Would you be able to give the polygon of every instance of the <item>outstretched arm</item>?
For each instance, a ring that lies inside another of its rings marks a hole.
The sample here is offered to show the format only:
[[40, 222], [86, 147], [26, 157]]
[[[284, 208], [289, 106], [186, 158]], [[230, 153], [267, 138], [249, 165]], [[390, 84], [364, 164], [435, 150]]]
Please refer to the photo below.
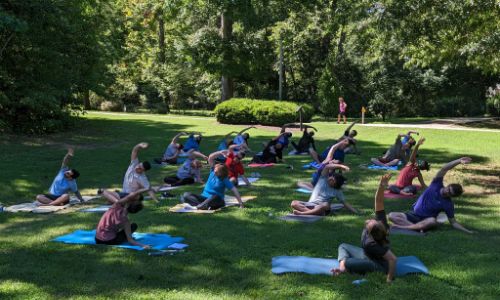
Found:
[[139, 242], [137, 242], [134, 238], [133, 240], [131, 229], [131, 225], [129, 221], [126, 221], [123, 226], [124, 226], [124, 231], [128, 242], [133, 245], [141, 247], [144, 249], [150, 249], [151, 247], [151, 246], [143, 244]]
[[255, 126], [252, 126], [248, 127], [242, 130], [237, 134], [240, 135], [249, 130], [249, 129], [256, 128]]
[[148, 143], [143, 142], [138, 144], [132, 149], [131, 157], [131, 161], [132, 161], [138, 158], [138, 153], [140, 149], [145, 149], [149, 147]]
[[134, 201], [136, 196], [140, 194], [149, 190], [149, 189], [144, 188], [142, 189], [141, 189], [131, 193], [125, 197], [116, 201], [116, 203], [122, 204], [123, 205], [129, 202]]
[[344, 139], [342, 140], [331, 147], [327, 155], [327, 156], [323, 162], [323, 163], [327, 163], [333, 159], [334, 152], [340, 147], [340, 145], [344, 144], [348, 144], [349, 143], [348, 139]]
[[472, 160], [471, 158], [467, 157], [463, 157], [461, 158], [450, 162], [444, 166], [443, 167], [436, 175], [435, 178], [437, 178], [444, 177], [448, 171], [452, 169], [456, 166], [460, 164], [467, 164], [471, 162]]
[[409, 161], [412, 165], [413, 164], [416, 162], [416, 158], [419, 147], [419, 146], [423, 144], [425, 140], [425, 138], [421, 138], [417, 143], [412, 152]]
[[419, 135], [419, 132], [415, 131], [408, 131], [407, 136], [411, 136], [409, 135], [414, 134]]
[[233, 187], [231, 190], [233, 193], [235, 197], [239, 203], [240, 208], [244, 208], [244, 206], [240, 195], [239, 192], [236, 187]]
[[67, 167], [71, 158], [74, 156], [74, 149], [72, 148], [68, 148], [67, 153], [64, 157], [62, 162], [62, 166], [60, 167]]
[[216, 158], [222, 155], [225, 156], [228, 154], [229, 150], [220, 150], [222, 151], [217, 151], [210, 154], [208, 158], [208, 162], [211, 168], [213, 168], [214, 167]]
[[177, 143], [178, 139], [182, 136], [185, 135], [189, 135], [185, 132], [181, 132], [179, 133], [175, 136], [174, 137], [171, 142], [172, 143]]
[[453, 228], [467, 233], [471, 234], [475, 233], [473, 231], [469, 230], [464, 227], [453, 218], [449, 219], [449, 221]]
[[392, 175], [388, 173], [389, 174], [384, 174], [381, 178], [375, 196], [375, 201], [374, 208], [375, 212], [381, 211], [385, 209], [384, 206], [384, 191], [387, 187], [390, 179]]
[[345, 131], [349, 132], [356, 123], [357, 122], [352, 122], [346, 129]]
[[388, 271], [386, 281], [387, 283], [391, 283], [395, 277], [396, 269], [397, 258], [390, 249], [389, 249], [383, 257], [388, 263]]
[[233, 131], [229, 132], [229, 133], [225, 135], [224, 139], [225, 139], [229, 138], [232, 134], [237, 133], [235, 134], [239, 133], [235, 131]]

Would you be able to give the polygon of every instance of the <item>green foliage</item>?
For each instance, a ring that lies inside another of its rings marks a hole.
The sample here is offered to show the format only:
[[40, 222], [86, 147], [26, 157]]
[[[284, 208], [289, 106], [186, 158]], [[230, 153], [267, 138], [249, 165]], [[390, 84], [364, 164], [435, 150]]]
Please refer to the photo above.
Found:
[[[295, 122], [299, 120], [298, 108], [298, 104], [292, 102], [282, 101], [261, 100], [249, 99], [232, 99], [219, 104], [215, 109], [216, 119], [221, 123], [230, 124], [256, 124], [280, 126], [286, 123]], [[314, 110], [312, 106], [306, 104], [302, 106], [304, 110], [303, 117], [303, 122], [309, 122], [313, 116]]]

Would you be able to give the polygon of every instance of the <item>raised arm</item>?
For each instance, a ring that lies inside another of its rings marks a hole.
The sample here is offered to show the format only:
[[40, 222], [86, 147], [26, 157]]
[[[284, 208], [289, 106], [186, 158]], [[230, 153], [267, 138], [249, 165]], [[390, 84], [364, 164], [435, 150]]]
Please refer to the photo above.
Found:
[[131, 157], [131, 161], [132, 161], [138, 158], [138, 153], [140, 149], [145, 149], [149, 147], [148, 143], [143, 142], [138, 144], [132, 149]]
[[230, 137], [231, 135], [237, 133], [235, 134], [239, 133], [235, 131], [232, 131], [230, 132], [224, 136], [224, 139], [226, 139]]
[[189, 135], [185, 132], [181, 132], [179, 133], [175, 136], [174, 137], [171, 142], [172, 143], [177, 143], [178, 139], [182, 136], [185, 135]]
[[379, 186], [378, 187], [375, 195], [375, 199], [374, 208], [375, 212], [381, 211], [385, 209], [384, 206], [384, 191], [387, 187], [390, 179], [392, 175], [388, 173], [389, 174], [384, 174], [381, 178], [379, 182]]
[[72, 148], [68, 148], [67, 152], [63, 159], [61, 168], [62, 167], [67, 167], [71, 158], [74, 156], [74, 149]]
[[322, 171], [322, 175], [325, 176], [327, 176], [329, 172], [329, 171], [337, 169], [341, 169], [347, 172], [351, 170], [350, 169], [348, 166], [342, 164], [328, 163], [330, 164], [326, 165]]
[[355, 126], [356, 122], [352, 122], [346, 129], [345, 131], [349, 132], [349, 131]]
[[256, 128], [255, 126], [252, 126], [248, 127], [242, 130], [237, 134], [240, 135], [249, 130], [249, 129]]
[[407, 136], [411, 136], [409, 135], [414, 134], [419, 135], [419, 132], [415, 131], [408, 131]]
[[409, 162], [413, 164], [416, 162], [416, 158], [419, 147], [419, 146], [423, 144], [425, 140], [425, 138], [421, 138], [417, 143], [412, 152], [410, 157]]
[[471, 162], [472, 160], [471, 158], [467, 157], [462, 157], [462, 158], [452, 161], [443, 166], [443, 168], [436, 174], [435, 178], [437, 178], [444, 177], [448, 171], [452, 169], [456, 166], [460, 164], [467, 164]]
[[348, 139], [344, 139], [342, 140], [331, 147], [327, 155], [327, 156], [323, 162], [324, 163], [326, 163], [332, 160], [333, 158], [334, 153], [340, 145], [344, 144], [348, 144], [349, 143]]
[[123, 198], [122, 198], [115, 202], [121, 204], [123, 205], [129, 202], [134, 201], [136, 196], [140, 194], [149, 190], [149, 189], [144, 188], [142, 189], [141, 189], [131, 193]]
[[295, 124], [297, 123], [287, 123], [289, 124], [284, 124], [281, 128], [280, 134], [285, 132], [286, 128], [296, 128], [300, 126], [300, 125]]
[[216, 158], [222, 155], [225, 156], [228, 154], [229, 150], [220, 150], [222, 151], [217, 151], [210, 154], [208, 158], [208, 162], [211, 168], [213, 168], [215, 163]]

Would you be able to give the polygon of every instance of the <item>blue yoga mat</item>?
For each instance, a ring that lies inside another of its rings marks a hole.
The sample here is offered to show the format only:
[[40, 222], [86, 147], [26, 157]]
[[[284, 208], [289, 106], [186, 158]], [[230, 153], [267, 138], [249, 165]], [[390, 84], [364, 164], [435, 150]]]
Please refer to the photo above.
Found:
[[89, 208], [78, 210], [81, 212], [98, 213], [103, 213], [110, 209], [111, 207], [111, 205], [105, 205], [101, 206]]
[[304, 188], [300, 188], [296, 189], [296, 191], [301, 193], [310, 194], [312, 193], [312, 191]]
[[312, 162], [311, 162], [302, 166], [303, 169], [307, 169], [311, 168], [318, 169], [320, 168], [321, 164], [318, 163], [314, 161]]
[[372, 164], [367, 167], [368, 169], [377, 170], [398, 170], [398, 166], [380, 166]]
[[[274, 274], [291, 273], [296, 272], [316, 275], [317, 274], [332, 275], [331, 269], [340, 267], [337, 259], [314, 258], [302, 256], [279, 256], [272, 258], [272, 271]], [[396, 269], [396, 276], [400, 277], [409, 274], [421, 273], [428, 275], [429, 272], [426, 266], [415, 256], [406, 256], [404, 257], [398, 257]]]
[[[181, 237], [172, 237], [167, 234], [139, 233], [133, 233], [133, 238], [139, 242], [143, 244], [151, 245], [153, 249], [158, 250], [162, 250], [166, 249], [172, 244], [180, 242], [185, 239]], [[90, 231], [80, 230], [76, 230], [75, 232], [55, 238], [51, 241], [60, 242], [70, 244], [81, 244], [96, 245], [95, 240], [95, 230]], [[112, 247], [116, 247], [129, 249], [141, 251], [144, 250], [142, 247], [132, 245], [128, 243], [117, 245], [112, 245]]]

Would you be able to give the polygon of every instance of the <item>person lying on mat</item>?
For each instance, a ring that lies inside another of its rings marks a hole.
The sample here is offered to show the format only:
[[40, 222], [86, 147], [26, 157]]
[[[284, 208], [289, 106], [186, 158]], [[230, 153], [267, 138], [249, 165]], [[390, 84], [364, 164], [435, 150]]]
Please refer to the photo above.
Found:
[[246, 131], [250, 130], [248, 129], [257, 128], [254, 126], [250, 126], [240, 131], [236, 136], [233, 141], [233, 143], [239, 146], [246, 145], [248, 149], [249, 147], [248, 141], [250, 136]]
[[446, 164], [437, 174], [429, 186], [420, 196], [414, 205], [412, 210], [406, 213], [398, 212], [393, 212], [389, 214], [389, 219], [394, 223], [393, 227], [419, 231], [426, 230], [436, 227], [438, 223], [436, 218], [441, 211], [445, 212], [452, 227], [458, 230], [468, 233], [474, 233], [467, 229], [457, 222], [454, 217], [454, 204], [452, 198], [460, 196], [463, 192], [463, 187], [459, 184], [451, 184], [445, 187], [443, 181], [444, 177], [449, 170], [460, 164], [469, 164], [472, 160], [468, 157], [463, 157]]
[[343, 167], [341, 165], [333, 163], [329, 163], [322, 169], [320, 178], [314, 188], [308, 202], [300, 201], [296, 200], [292, 201], [291, 206], [293, 209], [293, 213], [297, 215], [325, 215], [330, 214], [332, 198], [336, 198], [341, 203], [350, 211], [357, 214], [359, 212], [345, 201], [344, 195], [341, 189], [346, 179], [340, 174], [336, 173], [331, 176], [328, 175], [332, 170]]
[[[408, 160], [408, 155], [410, 154], [405, 151], [409, 150], [416, 143], [414, 139], [410, 136], [409, 138], [408, 134], [399, 134], [396, 139], [394, 145], [391, 146], [382, 157], [374, 158], [371, 159], [372, 163], [376, 165], [385, 167], [392, 166], [397, 166], [401, 160], [405, 164]], [[401, 138], [407, 138], [408, 140], [404, 145], [402, 142]]]
[[155, 162], [160, 163], [177, 164], [177, 159], [180, 153], [183, 148], [183, 145], [178, 142], [179, 138], [184, 135], [189, 135], [185, 132], [180, 132], [175, 136], [167, 147], [161, 159], [155, 159]]
[[77, 187], [76, 178], [78, 178], [80, 174], [76, 169], [70, 169], [68, 165], [70, 160], [74, 155], [74, 150], [71, 148], [69, 148], [66, 155], [64, 156], [61, 167], [58, 173], [54, 179], [49, 189], [49, 194], [40, 194], [36, 196], [36, 200], [42, 205], [58, 206], [63, 205], [69, 203], [70, 197], [69, 192], [73, 192], [79, 200], [80, 202], [84, 201]]
[[244, 208], [244, 206], [239, 193], [237, 189], [229, 179], [228, 177], [229, 171], [226, 165], [222, 164], [216, 164], [215, 159], [220, 155], [227, 155], [227, 150], [219, 151], [210, 154], [208, 161], [212, 169], [206, 183], [203, 191], [201, 195], [188, 192], [184, 193], [181, 198], [181, 202], [187, 203], [200, 209], [205, 210], [215, 210], [225, 206], [224, 195], [226, 189], [230, 189], [233, 193], [240, 205], [240, 208]]
[[122, 198], [117, 197], [113, 198], [113, 193], [105, 190], [103, 194], [110, 196], [110, 202], [114, 203], [111, 208], [107, 210], [101, 218], [97, 226], [95, 238], [96, 244], [117, 245], [127, 242], [133, 245], [148, 249], [152, 247], [151, 246], [140, 243], [133, 239], [132, 233], [136, 231], [138, 227], [136, 223], [130, 223], [128, 217], [128, 213], [136, 213], [143, 209], [142, 199], [143, 200], [142, 192], [148, 191], [148, 189], [141, 189], [130, 193]]
[[235, 145], [234, 145], [229, 148], [229, 151], [226, 156], [225, 164], [228, 169], [229, 173], [229, 179], [233, 184], [234, 186], [238, 186], [238, 180], [240, 175], [247, 187], [251, 187], [251, 184], [245, 175], [244, 168], [242, 162], [245, 156], [245, 152], [241, 151], [234, 153], [233, 149]]
[[138, 152], [142, 149], [148, 148], [148, 143], [138, 143], [132, 150], [130, 164], [126, 172], [124, 177], [122, 190], [119, 194], [119, 198], [122, 198], [128, 194], [142, 189], [148, 189], [148, 194], [154, 201], [159, 202], [154, 192], [151, 188], [150, 183], [145, 173], [147, 171], [151, 168], [151, 164], [147, 161], [140, 162], [138, 158]]
[[314, 127], [307, 125], [303, 125], [304, 129], [303, 134], [298, 143], [298, 144], [293, 141], [291, 141], [291, 143], [294, 149], [297, 154], [305, 153], [309, 153], [309, 149], [311, 148], [315, 151], [316, 151], [315, 142], [313, 137], [315, 133], [314, 131], [308, 131], [309, 128], [316, 130]]
[[[339, 164], [339, 170], [343, 170], [347, 171], [351, 170], [346, 166], [340, 163], [340, 161], [334, 159], [334, 155], [337, 151], [342, 145], [348, 145], [349, 141], [345, 139], [339, 142], [331, 147], [330, 148], [325, 158], [320, 165], [320, 166], [316, 172], [312, 174], [311, 182], [300, 181], [297, 183], [298, 187], [313, 191], [314, 187], [318, 181], [323, 170], [326, 165], [330, 163]], [[329, 175], [333, 175], [332, 171]]]
[[426, 138], [421, 138], [417, 143], [413, 150], [408, 163], [400, 172], [397, 179], [395, 184], [389, 185], [388, 190], [392, 193], [396, 194], [409, 195], [415, 195], [417, 192], [417, 186], [412, 184], [414, 178], [418, 178], [422, 188], [425, 189], [426, 187], [423, 177], [421, 173], [421, 170], [429, 171], [430, 166], [428, 162], [424, 160], [416, 160], [417, 153], [419, 148], [424, 142]]
[[339, 268], [330, 270], [335, 275], [339, 275], [346, 272], [360, 274], [364, 274], [368, 272], [379, 271], [383, 272], [387, 274], [386, 280], [389, 284], [393, 281], [396, 271], [396, 264], [397, 258], [390, 248], [390, 243], [388, 239], [388, 230], [389, 228], [384, 207], [384, 191], [391, 176], [390, 174], [382, 175], [375, 197], [375, 219], [370, 219], [365, 221], [365, 226], [362, 233], [361, 240], [361, 248], [356, 246], [344, 243], [339, 246], [338, 253]]
[[164, 178], [165, 186], [178, 186], [192, 184], [196, 182], [204, 184], [203, 179], [202, 181], [200, 172], [202, 167], [202, 162], [196, 159], [196, 157], [203, 159], [206, 157], [198, 152], [194, 151], [189, 154], [189, 155], [185, 162], [179, 167], [177, 172], [175, 176], [169, 176]]

